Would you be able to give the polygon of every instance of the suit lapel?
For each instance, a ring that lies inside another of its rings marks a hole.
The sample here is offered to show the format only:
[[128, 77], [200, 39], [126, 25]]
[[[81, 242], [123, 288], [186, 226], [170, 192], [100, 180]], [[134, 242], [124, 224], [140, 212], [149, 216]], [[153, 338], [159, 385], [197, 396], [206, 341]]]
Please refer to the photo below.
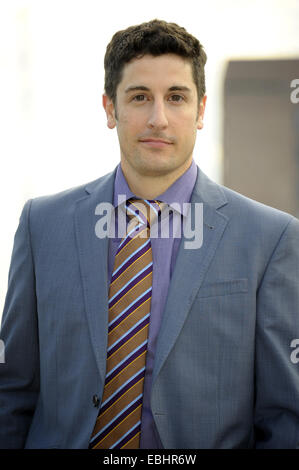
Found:
[[203, 203], [203, 241], [202, 246], [198, 249], [184, 249], [184, 243], [185, 239], [183, 236], [180, 245], [164, 311], [155, 356], [155, 361], [153, 375], [153, 383], [177, 339], [185, 321], [197, 292], [203, 281], [228, 221], [227, 217], [216, 210], [227, 203], [224, 193], [221, 187], [209, 180], [198, 168], [198, 177], [193, 191], [191, 203]]
[[102, 202], [113, 202], [113, 195], [115, 172], [109, 174], [86, 187], [86, 196], [77, 201], [75, 212], [75, 228], [81, 275], [83, 287], [84, 299], [86, 313], [90, 334], [92, 344], [100, 374], [103, 380], [105, 376], [108, 319], [108, 255], [109, 239], [106, 237], [101, 239], [96, 235], [95, 228], [98, 217], [95, 213], [97, 205]]

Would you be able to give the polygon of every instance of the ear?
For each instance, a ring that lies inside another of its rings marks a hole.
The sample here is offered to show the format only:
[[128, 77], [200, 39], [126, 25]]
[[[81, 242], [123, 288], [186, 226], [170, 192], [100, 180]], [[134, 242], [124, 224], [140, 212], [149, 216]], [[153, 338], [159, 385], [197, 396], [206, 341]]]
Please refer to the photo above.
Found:
[[197, 124], [197, 129], [202, 129], [204, 124], [203, 120], [204, 116], [205, 109], [206, 105], [207, 95], [205, 95], [202, 99], [200, 103], [199, 108]]
[[115, 110], [114, 105], [111, 99], [105, 94], [103, 94], [102, 99], [102, 103], [106, 113], [107, 119], [107, 124], [108, 128], [113, 129], [116, 125]]

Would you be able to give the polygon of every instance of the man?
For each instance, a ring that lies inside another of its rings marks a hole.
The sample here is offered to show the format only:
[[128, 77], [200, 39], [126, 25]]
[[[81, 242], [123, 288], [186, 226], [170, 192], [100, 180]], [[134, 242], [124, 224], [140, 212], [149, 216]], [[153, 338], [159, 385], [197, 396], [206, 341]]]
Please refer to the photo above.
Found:
[[[193, 162], [193, 151], [197, 130], [202, 128], [206, 100], [204, 78], [205, 53], [198, 40], [176, 24], [155, 20], [116, 33], [107, 48], [105, 59], [105, 92], [103, 100], [109, 129], [116, 127], [120, 146], [121, 162], [113, 172], [89, 184], [56, 195], [28, 201], [23, 210], [15, 240], [1, 334], [5, 347], [5, 364], [0, 364], [0, 445], [5, 448], [254, 448], [295, 448], [299, 446], [299, 375], [293, 347], [299, 337], [299, 221], [287, 214], [255, 202], [209, 180]], [[186, 237], [149, 237], [151, 225], [163, 220], [163, 210], [171, 208], [180, 215], [178, 226], [185, 227], [195, 206], [203, 208], [203, 225], [195, 227], [196, 234], [202, 229], [202, 243], [196, 248], [186, 245]], [[131, 226], [124, 236], [103, 237], [98, 226], [101, 204], [113, 204], [116, 216], [127, 210], [126, 225], [135, 216], [139, 225]], [[125, 204], [118, 203], [120, 195], [125, 195]], [[133, 295], [127, 304], [128, 291]], [[133, 347], [122, 353], [133, 341]], [[129, 252], [135, 242], [140, 244]]]

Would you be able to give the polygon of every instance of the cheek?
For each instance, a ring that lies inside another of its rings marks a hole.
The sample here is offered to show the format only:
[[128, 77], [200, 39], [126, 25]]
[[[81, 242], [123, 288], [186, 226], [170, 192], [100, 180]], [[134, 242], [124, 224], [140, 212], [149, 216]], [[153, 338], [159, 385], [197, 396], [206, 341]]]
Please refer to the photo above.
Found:
[[180, 136], [181, 136], [182, 140], [187, 140], [196, 135], [197, 131], [197, 122], [194, 117], [195, 116], [186, 115], [177, 121], [175, 125], [175, 128]]
[[189, 130], [194, 128], [195, 127], [196, 129], [197, 120], [196, 118], [197, 116], [193, 109], [191, 109], [193, 110], [180, 108], [171, 113], [168, 118], [169, 125], [174, 127], [179, 130], [182, 129]]
[[117, 131], [119, 140], [122, 144], [123, 145], [130, 146], [134, 145], [138, 137], [142, 132], [142, 128], [140, 126], [140, 122], [136, 121], [135, 119], [133, 120], [130, 118], [123, 116], [121, 120], [119, 120], [117, 127]]
[[119, 117], [119, 127], [123, 127], [123, 131], [127, 132], [128, 134], [132, 134], [142, 127], [143, 120], [139, 113], [134, 113], [132, 116], [132, 113], [127, 113], [123, 112]]

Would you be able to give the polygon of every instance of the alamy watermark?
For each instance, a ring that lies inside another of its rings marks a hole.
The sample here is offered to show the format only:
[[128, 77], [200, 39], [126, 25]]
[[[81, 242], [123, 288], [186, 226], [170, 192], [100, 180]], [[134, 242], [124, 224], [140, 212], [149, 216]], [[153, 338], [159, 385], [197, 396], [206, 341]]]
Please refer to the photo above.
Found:
[[293, 104], [295, 104], [299, 103], [299, 78], [298, 78], [291, 80], [290, 87], [292, 88], [296, 88], [291, 92], [290, 96], [290, 99]]
[[295, 348], [292, 352], [290, 356], [291, 362], [295, 364], [299, 363], [299, 339], [293, 339], [291, 342], [290, 346], [291, 348]]
[[4, 341], [0, 339], [0, 364], [3, 363], [5, 363], [5, 346]]
[[[182, 208], [184, 216], [182, 225], [181, 220], [181, 216], [179, 203], [172, 203], [171, 206], [166, 204], [162, 211], [161, 218], [158, 223], [158, 218], [150, 227], [150, 238], [179, 238], [184, 237], [184, 249], [198, 249], [202, 246], [203, 240], [203, 203], [183, 203]], [[126, 195], [118, 195], [118, 206], [117, 223], [116, 225], [115, 208], [110, 202], [103, 202], [98, 204], [95, 209], [95, 215], [100, 216], [95, 226], [95, 233], [98, 238], [125, 238], [130, 232], [138, 231], [142, 225], [136, 216], [130, 222], [128, 230], [127, 217], [125, 207]], [[146, 231], [140, 232], [140, 237], [147, 237]]]

